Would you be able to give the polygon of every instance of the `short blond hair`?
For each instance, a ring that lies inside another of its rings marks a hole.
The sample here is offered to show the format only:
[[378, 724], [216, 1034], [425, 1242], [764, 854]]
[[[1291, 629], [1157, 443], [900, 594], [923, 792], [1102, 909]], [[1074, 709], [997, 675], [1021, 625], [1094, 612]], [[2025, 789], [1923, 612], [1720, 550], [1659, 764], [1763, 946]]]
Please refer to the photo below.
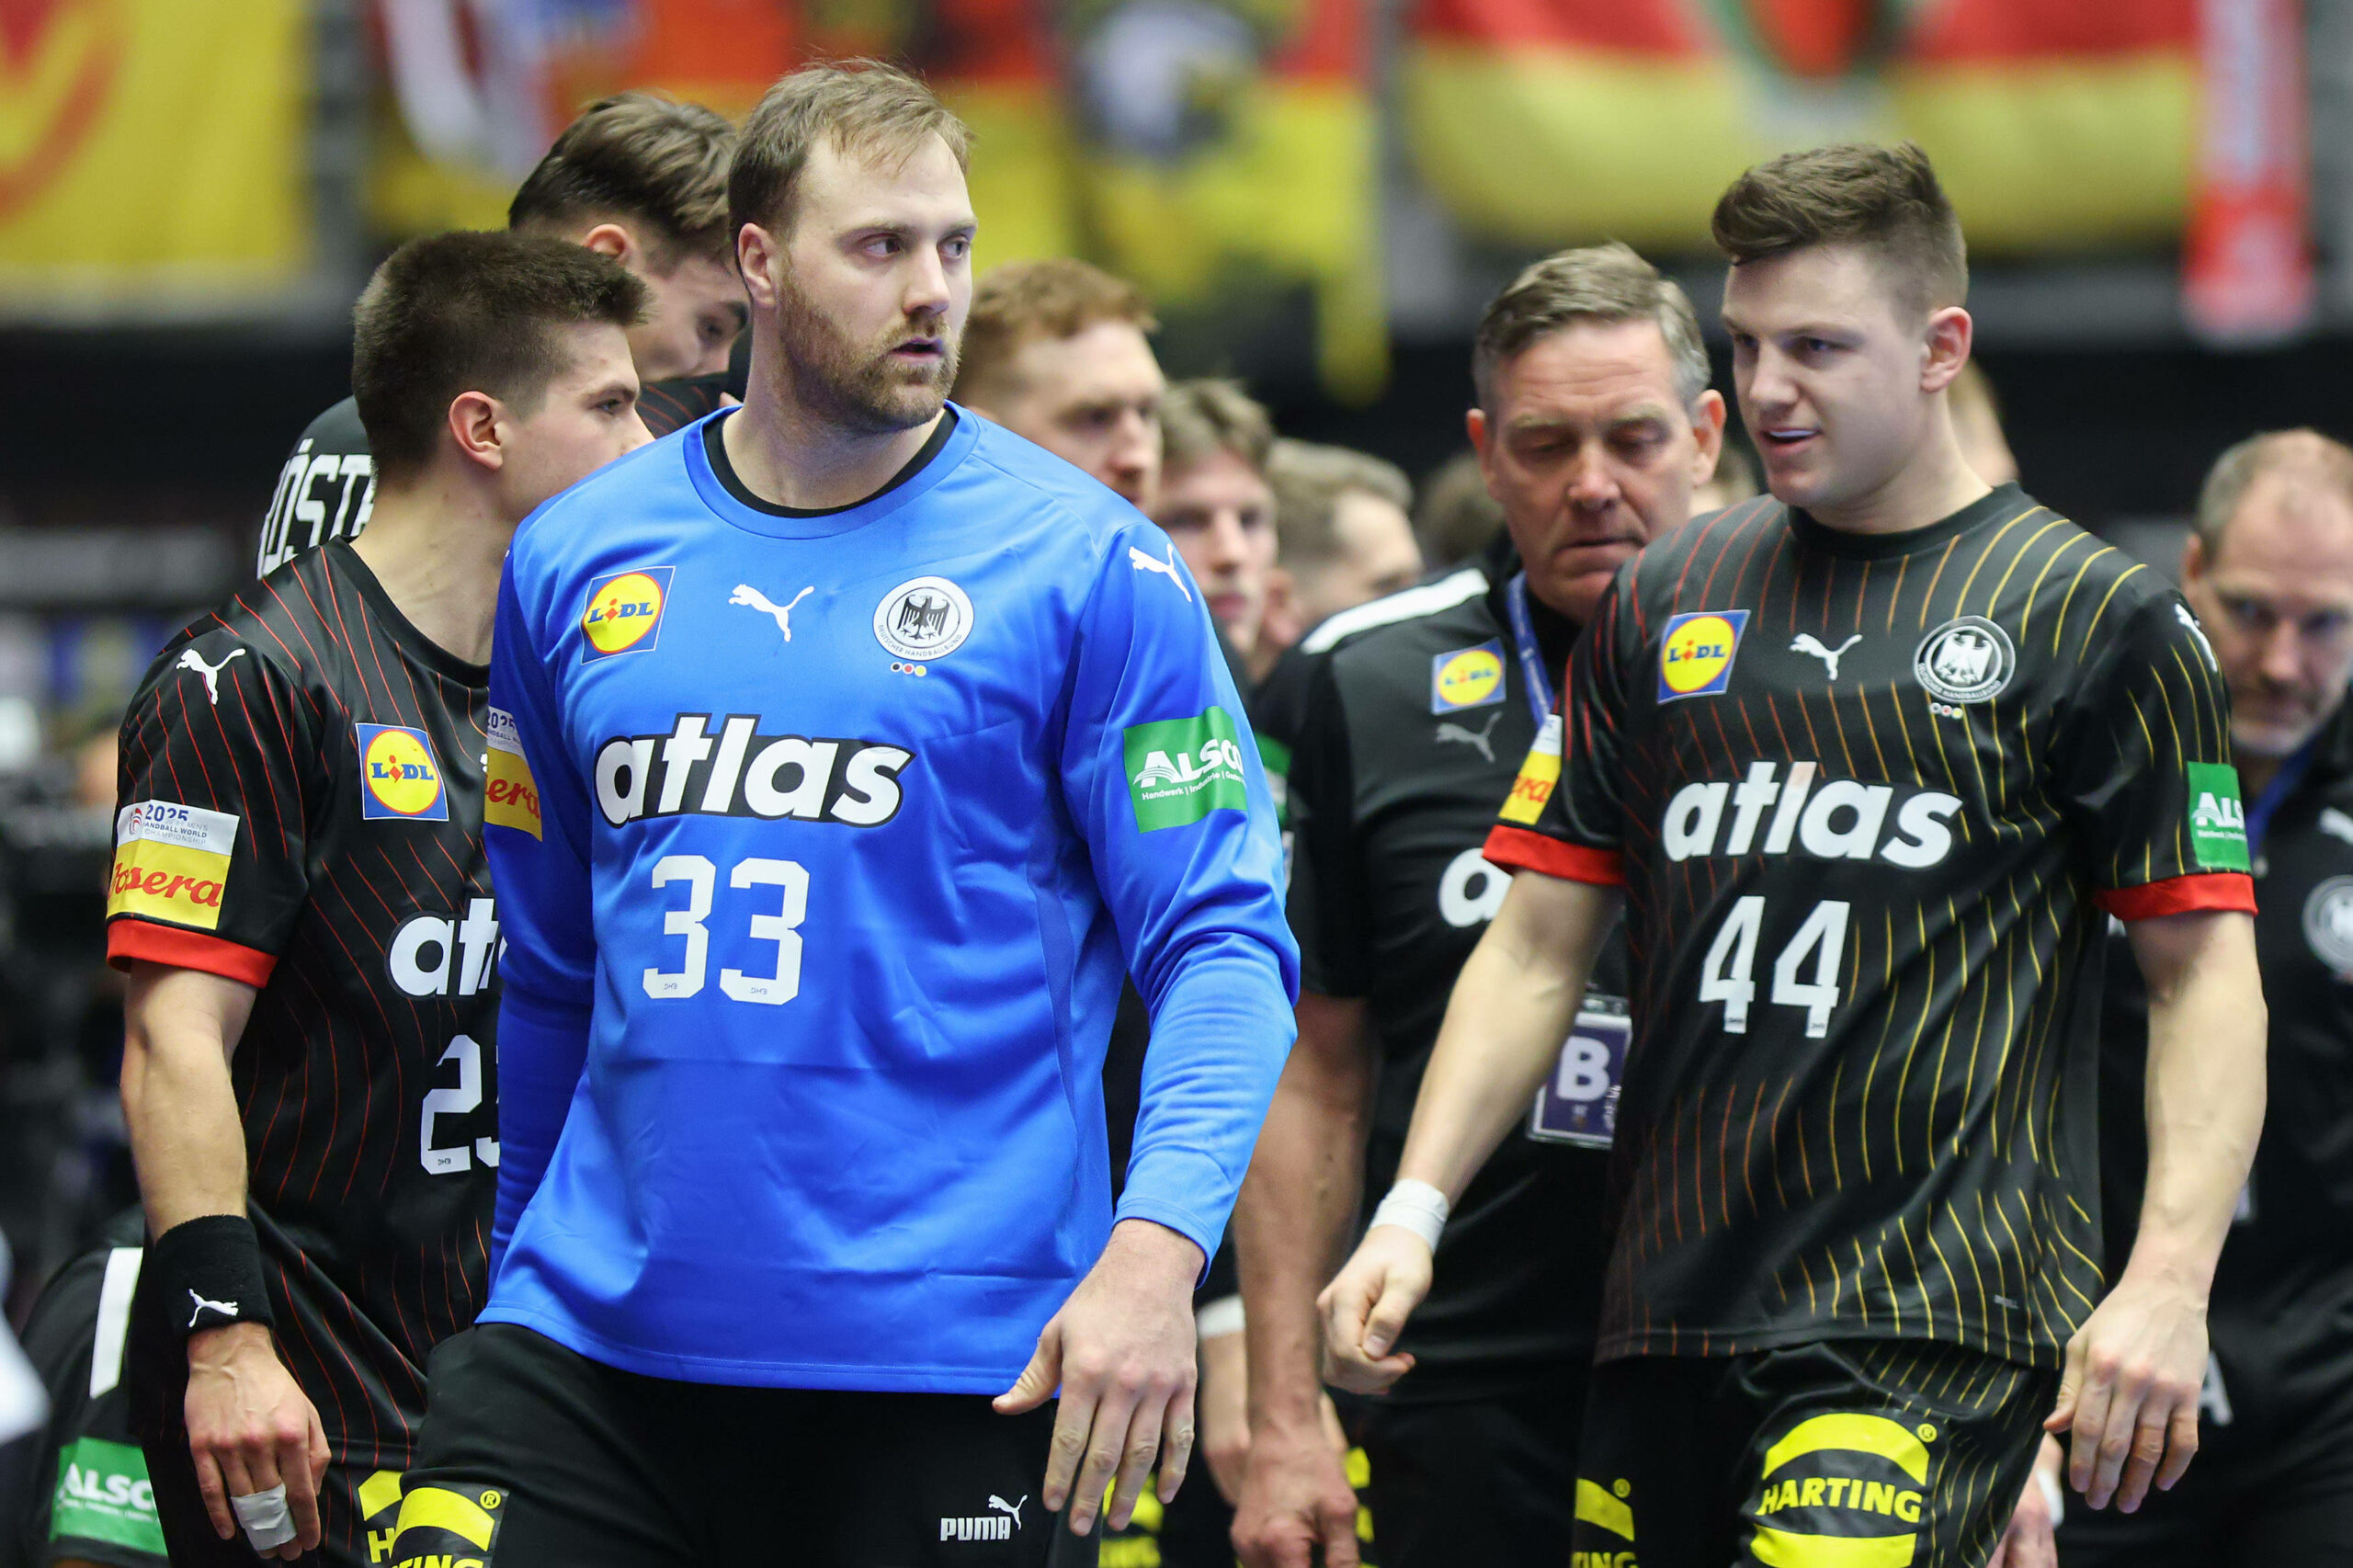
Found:
[[842, 153], [858, 153], [902, 162], [936, 136], [945, 142], [961, 168], [969, 168], [971, 131], [922, 81], [897, 67], [860, 58], [813, 64], [786, 75], [769, 88], [743, 127], [729, 171], [728, 196], [731, 236], [750, 222], [780, 233], [790, 231], [796, 186], [812, 151], [822, 137]]
[[1397, 465], [1353, 449], [1279, 438], [1272, 445], [1264, 474], [1275, 495], [1279, 562], [1287, 566], [1314, 566], [1332, 562], [1346, 553], [1335, 526], [1340, 499], [1351, 492], [1371, 495], [1410, 514], [1413, 496], [1410, 481]]
[[1232, 453], [1263, 476], [1275, 437], [1267, 412], [1233, 380], [1201, 378], [1171, 384], [1161, 406], [1164, 472], [1196, 462], [1222, 449]]
[[985, 402], [991, 394], [1011, 392], [1012, 361], [1022, 347], [1034, 340], [1064, 340], [1105, 321], [1126, 323], [1149, 335], [1159, 325], [1142, 292], [1133, 285], [1075, 257], [1054, 257], [1006, 263], [989, 270], [976, 283], [961, 350], [959, 376], [954, 395], [961, 403]]

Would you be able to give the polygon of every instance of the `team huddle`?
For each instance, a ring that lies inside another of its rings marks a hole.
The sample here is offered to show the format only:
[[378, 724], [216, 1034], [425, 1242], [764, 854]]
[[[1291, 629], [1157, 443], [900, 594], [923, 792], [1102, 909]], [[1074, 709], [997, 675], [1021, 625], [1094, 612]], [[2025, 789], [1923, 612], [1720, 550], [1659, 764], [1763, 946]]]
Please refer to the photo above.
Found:
[[[1424, 582], [1384, 464], [1291, 449], [1230, 383], [1164, 387], [1134, 291], [1070, 262], [1013, 264], [974, 283], [966, 129], [915, 78], [860, 62], [787, 76], [743, 124], [638, 95], [591, 108], [518, 194], [510, 230], [412, 241], [357, 304], [352, 403], [306, 431], [263, 540], [264, 576], [165, 647], [125, 720], [108, 953], [130, 983], [122, 1092], [144, 1200], [144, 1256], [80, 1311], [93, 1404], [60, 1464], [144, 1466], [147, 1535], [61, 1483], [43, 1562], [416, 1565], [1131, 1563], [1136, 1520], [1206, 1512], [1209, 1562], [1820, 1568], [2330, 1561], [2353, 1546], [2340, 1366], [2345, 983], [2353, 973], [2353, 453], [2306, 432], [2250, 440], [2217, 465], [2177, 589], [1973, 460], [1952, 405], [1972, 344], [1961, 229], [1917, 148], [1827, 147], [1747, 170], [1714, 210], [1736, 396], [1768, 493], [1707, 506], [1727, 425], [1691, 301], [1622, 244], [1561, 252], [1521, 273], [1478, 324], [1466, 428], [1500, 531]], [[1267, 592], [1276, 504], [1313, 514], [1318, 542]]]

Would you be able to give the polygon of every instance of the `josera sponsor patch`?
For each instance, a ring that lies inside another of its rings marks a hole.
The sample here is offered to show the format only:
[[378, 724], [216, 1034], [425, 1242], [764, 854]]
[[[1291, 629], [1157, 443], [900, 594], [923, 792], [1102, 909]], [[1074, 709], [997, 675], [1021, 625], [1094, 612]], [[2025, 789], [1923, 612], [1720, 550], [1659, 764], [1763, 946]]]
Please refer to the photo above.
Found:
[[222, 898], [240, 817], [168, 801], [149, 800], [122, 808], [117, 816], [116, 850], [109, 878], [107, 915], [130, 915], [206, 930], [218, 929]]
[[1549, 714], [1526, 758], [1500, 812], [1505, 821], [1523, 826], [1533, 826], [1539, 820], [1561, 776], [1564, 729], [1560, 714]]
[[540, 798], [533, 775], [512, 715], [493, 706], [488, 711], [487, 736], [488, 741], [484, 820], [487, 824], [515, 828], [539, 839], [542, 833]]

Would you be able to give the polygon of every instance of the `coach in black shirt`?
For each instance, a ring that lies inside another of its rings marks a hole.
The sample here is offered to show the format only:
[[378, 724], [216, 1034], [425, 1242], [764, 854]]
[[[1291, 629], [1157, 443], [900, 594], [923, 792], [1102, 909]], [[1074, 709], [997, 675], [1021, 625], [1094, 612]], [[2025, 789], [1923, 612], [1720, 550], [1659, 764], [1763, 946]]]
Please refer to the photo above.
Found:
[[[1264, 701], [1266, 711], [1295, 713], [1289, 807], [1295, 835], [1290, 916], [1303, 953], [1300, 1032], [1234, 1219], [1250, 1342], [1252, 1449], [1234, 1540], [1253, 1568], [1304, 1567], [1313, 1540], [1334, 1565], [1356, 1561], [1355, 1501], [1318, 1420], [1316, 1296], [1355, 1231], [1358, 1193], [1388, 1189], [1449, 989], [1510, 880], [1480, 853], [1495, 812], [1547, 717], [1574, 636], [1618, 568], [1645, 542], [1688, 520], [1692, 489], [1711, 475], [1725, 423], [1691, 306], [1680, 290], [1621, 244], [1562, 253], [1529, 268], [1488, 308], [1476, 338], [1471, 436], [1509, 533], [1479, 564], [1330, 619], [1285, 673], [1307, 683], [1304, 702]], [[1601, 1220], [1615, 1070], [1627, 1037], [1623, 947], [1612, 939], [1556, 1074], [1522, 1128], [1472, 1185], [1444, 1235], [1437, 1286], [1405, 1334], [1387, 1395], [1370, 1407], [1366, 1426], [1375, 1548], [1382, 1566], [1566, 1562], [1575, 1485], [1574, 1458], [1605, 1244]]]
[[[2257, 892], [2256, 946], [2269, 1016], [2270, 1102], [2251, 1178], [2217, 1267], [2210, 1305], [2211, 1356], [2201, 1403], [2200, 1460], [2171, 1492], [2152, 1494], [2137, 1514], [2075, 1512], [2060, 1533], [2064, 1568], [2238, 1568], [2353, 1561], [2353, 720], [2345, 699], [2353, 670], [2353, 450], [2306, 430], [2257, 436], [2225, 452], [2208, 480], [2184, 562], [2182, 584], [2231, 688], [2233, 757], [2241, 776]], [[2103, 1198], [2113, 1274], [2133, 1243], [2147, 1154], [2141, 1113], [2147, 1000], [2136, 966], [2111, 954], [2103, 1027]]]

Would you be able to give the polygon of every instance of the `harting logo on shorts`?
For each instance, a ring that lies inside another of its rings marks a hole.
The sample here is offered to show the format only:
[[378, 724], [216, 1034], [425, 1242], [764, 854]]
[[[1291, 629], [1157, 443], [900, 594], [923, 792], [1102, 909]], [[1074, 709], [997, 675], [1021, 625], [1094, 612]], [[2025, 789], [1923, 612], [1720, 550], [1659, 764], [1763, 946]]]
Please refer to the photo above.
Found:
[[[1758, 1518], [1753, 1552], [1760, 1561], [1792, 1563], [1823, 1561], [1834, 1551], [1842, 1562], [1911, 1562], [1931, 1466], [1929, 1445], [1938, 1436], [1934, 1425], [1908, 1426], [1884, 1415], [1839, 1413], [1803, 1420], [1768, 1450], [1753, 1513]], [[1890, 1524], [1912, 1528], [1888, 1530]]]
[[915, 757], [912, 749], [853, 739], [761, 734], [756, 716], [729, 715], [715, 736], [709, 729], [713, 714], [683, 714], [668, 734], [618, 736], [602, 743], [595, 756], [593, 782], [600, 812], [609, 824], [688, 813], [824, 822], [868, 828], [891, 821], [903, 802], [898, 775]]
[[995, 1494], [986, 1500], [990, 1513], [976, 1517], [941, 1517], [939, 1541], [992, 1541], [1011, 1540], [1020, 1527], [1022, 1509], [1029, 1499], [1026, 1494], [1017, 1503], [1009, 1504]]
[[506, 1499], [500, 1488], [454, 1484], [420, 1485], [409, 1490], [401, 1501], [392, 1554], [393, 1568], [489, 1568]]

